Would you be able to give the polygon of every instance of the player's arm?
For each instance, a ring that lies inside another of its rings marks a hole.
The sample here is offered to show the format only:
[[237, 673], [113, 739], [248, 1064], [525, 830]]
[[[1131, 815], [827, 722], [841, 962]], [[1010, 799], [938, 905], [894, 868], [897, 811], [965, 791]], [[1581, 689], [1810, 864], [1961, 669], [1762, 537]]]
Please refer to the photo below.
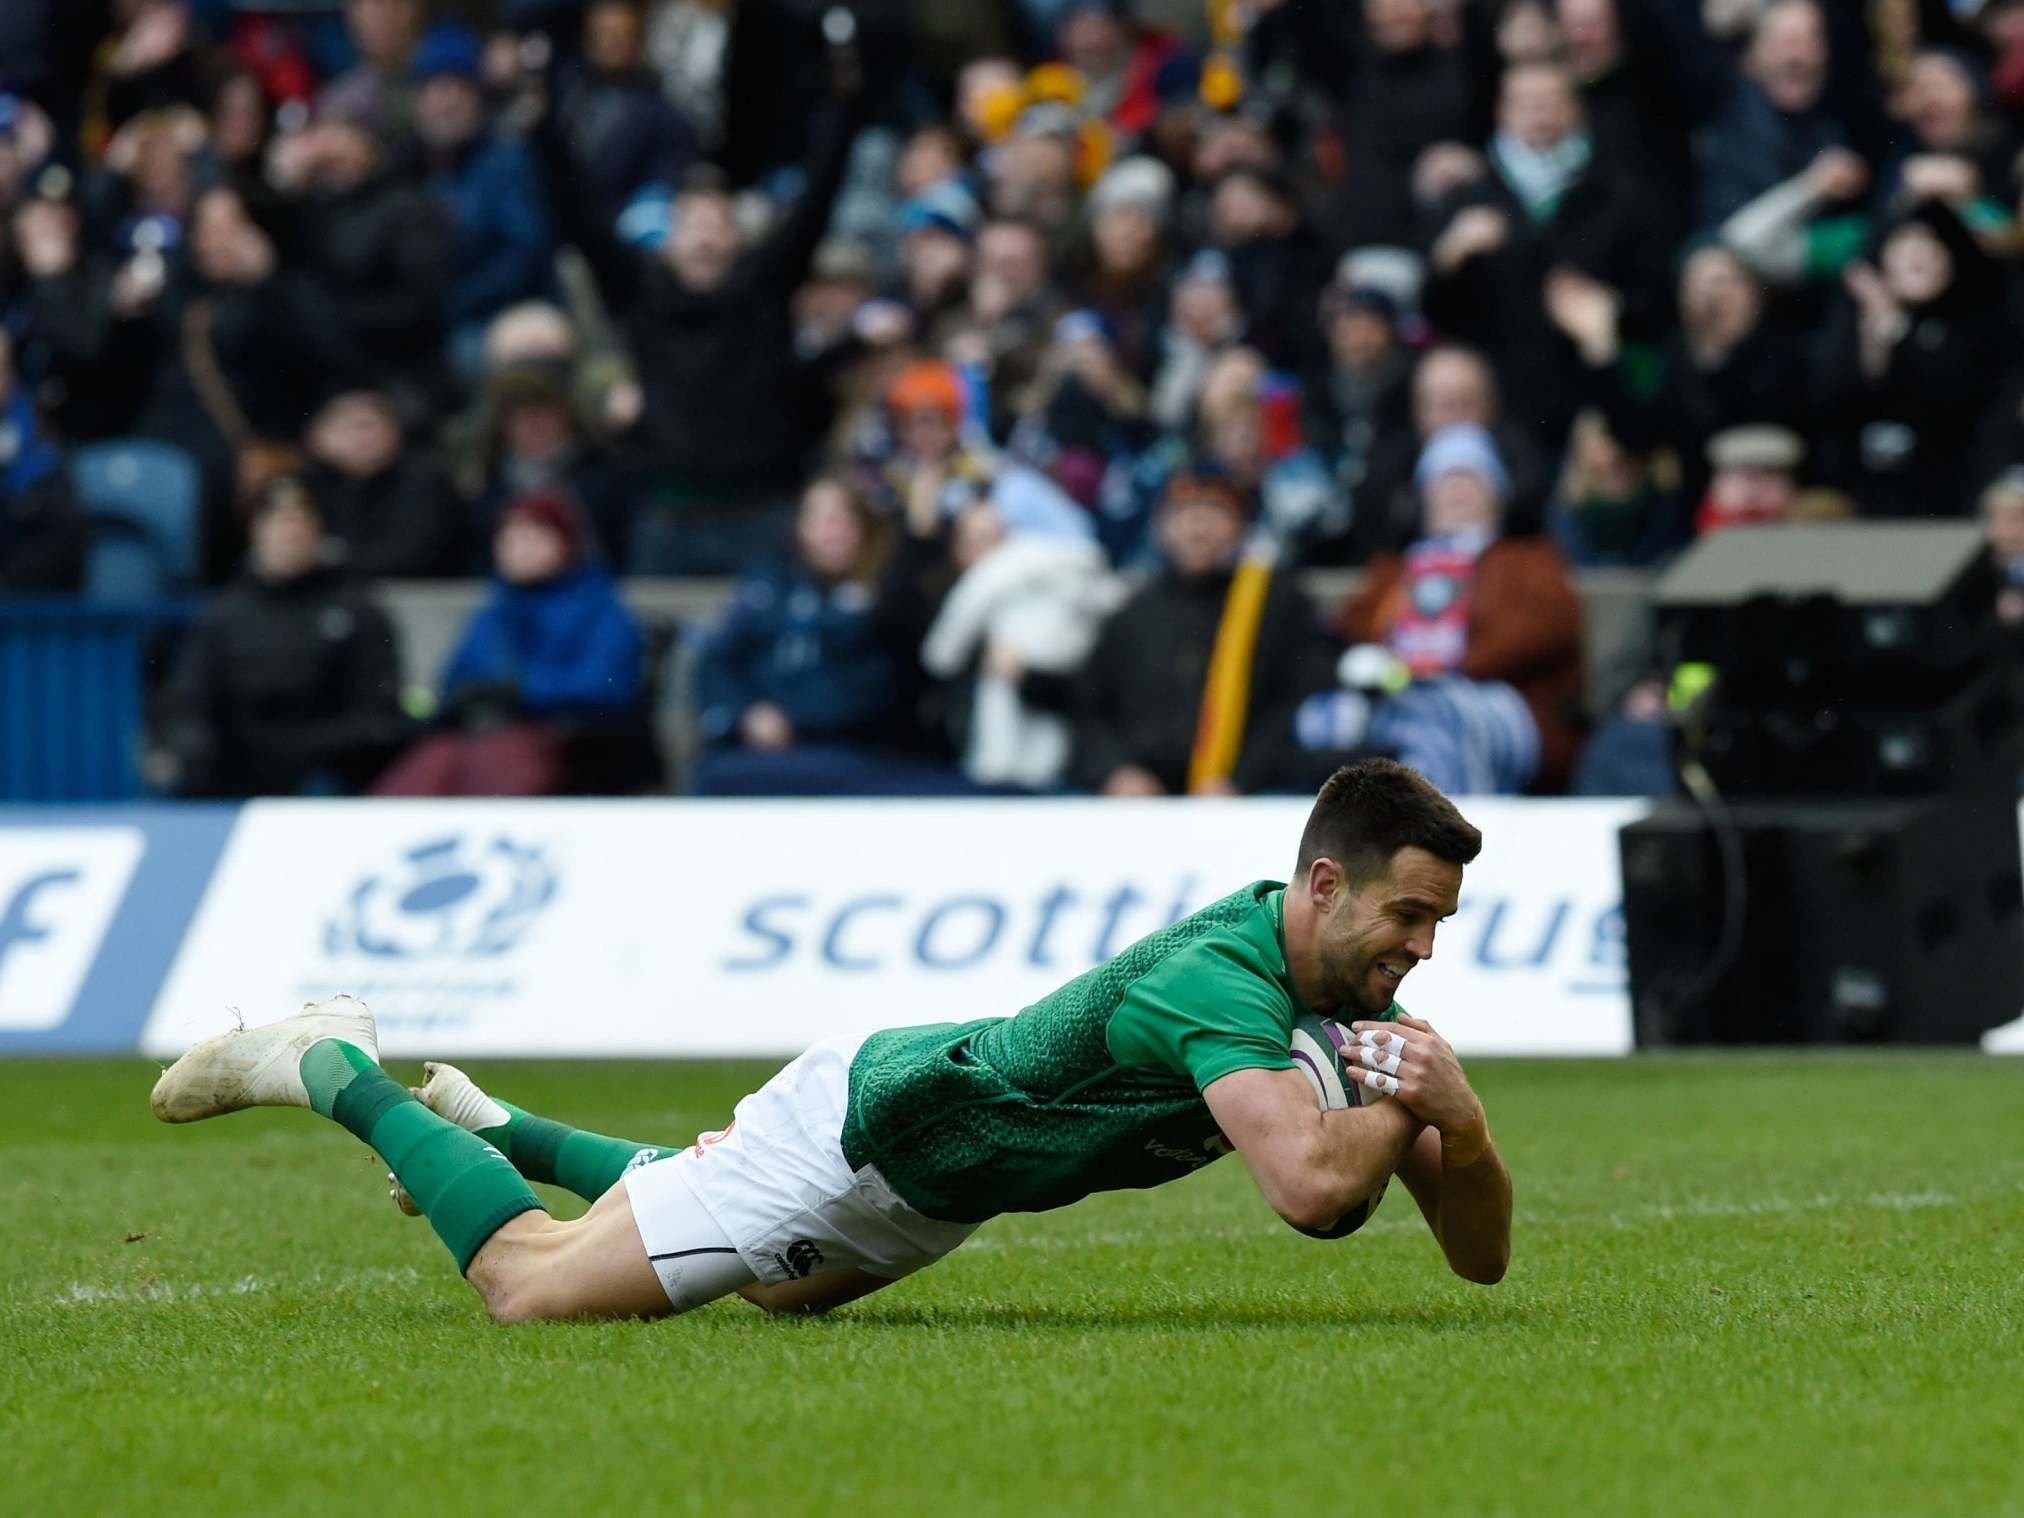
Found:
[[1470, 1161], [1450, 1160], [1447, 1137], [1432, 1127], [1424, 1129], [1411, 1146], [1398, 1172], [1413, 1196], [1455, 1274], [1484, 1285], [1498, 1283], [1508, 1266], [1512, 1191], [1509, 1175], [1485, 1130], [1482, 1149]]
[[1348, 1068], [1372, 1092], [1391, 1095], [1428, 1125], [1412, 1141], [1398, 1168], [1452, 1269], [1457, 1275], [1485, 1285], [1501, 1281], [1509, 1262], [1512, 1182], [1491, 1138], [1487, 1118], [1452, 1049], [1428, 1022], [1403, 1016], [1396, 1024], [1356, 1021], [1351, 1029], [1379, 1044], [1365, 1049], [1364, 1068]]
[[1422, 1122], [1398, 1102], [1378, 1100], [1355, 1108], [1324, 1112], [1317, 1107], [1309, 1080], [1297, 1070], [1251, 1068], [1225, 1074], [1203, 1088], [1203, 1096], [1222, 1133], [1244, 1159], [1265, 1199], [1287, 1223], [1306, 1229], [1325, 1229], [1377, 1190], [1400, 1165], [1422, 1129]]

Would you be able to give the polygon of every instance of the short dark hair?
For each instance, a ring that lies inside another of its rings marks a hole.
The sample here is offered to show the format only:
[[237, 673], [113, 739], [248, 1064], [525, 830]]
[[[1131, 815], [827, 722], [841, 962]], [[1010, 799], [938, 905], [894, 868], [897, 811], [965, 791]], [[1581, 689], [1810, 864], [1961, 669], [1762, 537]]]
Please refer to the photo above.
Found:
[[1401, 848], [1417, 847], [1448, 863], [1463, 867], [1474, 861], [1481, 849], [1481, 833], [1461, 815], [1452, 801], [1422, 775], [1393, 759], [1369, 759], [1337, 769], [1322, 786], [1301, 837], [1296, 874], [1303, 877], [1315, 858], [1326, 857], [1338, 863], [1352, 882], [1360, 883], [1382, 874]]

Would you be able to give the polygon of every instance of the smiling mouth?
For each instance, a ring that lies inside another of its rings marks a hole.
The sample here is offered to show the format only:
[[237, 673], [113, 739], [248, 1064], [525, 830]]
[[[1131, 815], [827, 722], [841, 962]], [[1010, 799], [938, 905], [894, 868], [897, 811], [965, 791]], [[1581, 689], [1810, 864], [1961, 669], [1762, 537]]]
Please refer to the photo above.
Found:
[[1389, 986], [1397, 986], [1412, 968], [1412, 962], [1403, 960], [1379, 961], [1376, 968], [1380, 980]]

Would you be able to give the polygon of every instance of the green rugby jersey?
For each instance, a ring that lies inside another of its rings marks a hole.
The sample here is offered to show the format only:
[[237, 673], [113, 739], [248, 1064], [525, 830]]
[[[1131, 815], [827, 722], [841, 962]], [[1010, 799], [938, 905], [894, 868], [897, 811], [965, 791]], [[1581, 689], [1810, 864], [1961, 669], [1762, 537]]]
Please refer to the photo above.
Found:
[[1259, 881], [1141, 940], [1011, 1017], [883, 1030], [867, 1039], [852, 1063], [841, 1146], [853, 1170], [873, 1162], [902, 1199], [928, 1217], [974, 1223], [1003, 1212], [1053, 1209], [1100, 1190], [1147, 1187], [1175, 1179], [1231, 1152], [1199, 1092], [1236, 1069], [1289, 1069], [1292, 1020], [1305, 1009], [1292, 983], [1283, 946], [1283, 884]]

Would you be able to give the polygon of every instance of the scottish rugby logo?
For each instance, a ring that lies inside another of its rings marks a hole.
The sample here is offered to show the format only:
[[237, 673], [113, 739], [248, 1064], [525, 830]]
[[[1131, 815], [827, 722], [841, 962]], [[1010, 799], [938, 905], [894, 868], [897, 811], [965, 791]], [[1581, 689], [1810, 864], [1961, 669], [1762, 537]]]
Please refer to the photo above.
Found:
[[343, 909], [326, 923], [324, 952], [401, 960], [493, 957], [506, 953], [523, 938], [557, 891], [557, 875], [539, 847], [520, 844], [502, 836], [485, 841], [454, 835], [423, 843], [401, 854], [394, 869], [366, 876], [351, 891]]

